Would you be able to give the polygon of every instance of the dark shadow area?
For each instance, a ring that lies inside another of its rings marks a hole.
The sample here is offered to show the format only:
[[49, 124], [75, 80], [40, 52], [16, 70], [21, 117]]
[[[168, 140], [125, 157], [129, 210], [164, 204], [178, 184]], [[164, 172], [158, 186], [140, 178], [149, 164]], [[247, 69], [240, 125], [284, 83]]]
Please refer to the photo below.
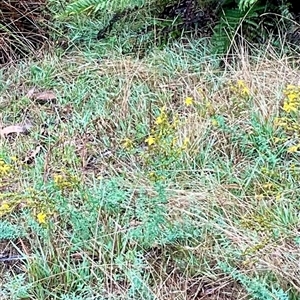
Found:
[[47, 0], [2, 0], [0, 3], [0, 64], [8, 63], [25, 57], [30, 53], [36, 52], [43, 47], [48, 39], [48, 37], [46, 25], [49, 18], [45, 9]]

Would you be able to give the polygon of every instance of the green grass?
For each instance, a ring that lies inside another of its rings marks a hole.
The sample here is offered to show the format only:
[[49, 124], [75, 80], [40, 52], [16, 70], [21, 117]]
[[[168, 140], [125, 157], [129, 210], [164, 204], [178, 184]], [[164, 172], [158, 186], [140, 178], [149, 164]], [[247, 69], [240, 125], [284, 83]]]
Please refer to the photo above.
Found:
[[[299, 157], [298, 146], [299, 91], [296, 87], [284, 94], [287, 85], [298, 85], [298, 71], [291, 63], [270, 51], [249, 57], [241, 51], [225, 69], [220, 69], [218, 59], [209, 55], [207, 41], [176, 43], [163, 49], [153, 49], [143, 60], [123, 55], [116, 44], [98, 44], [88, 39], [80, 48], [54, 51], [38, 61], [29, 60], [1, 71], [1, 127], [26, 122], [33, 124], [28, 135], [11, 135], [0, 138], [0, 259], [16, 256], [23, 260], [1, 262], [0, 299], [197, 299], [298, 299], [300, 286], [298, 266], [299, 229]], [[49, 90], [56, 94], [56, 100], [41, 103], [27, 93], [34, 86], [37, 92]], [[289, 96], [293, 98], [294, 111], [282, 110]], [[42, 146], [30, 164], [24, 162], [38, 147]], [[79, 24], [81, 30], [97, 28]]]

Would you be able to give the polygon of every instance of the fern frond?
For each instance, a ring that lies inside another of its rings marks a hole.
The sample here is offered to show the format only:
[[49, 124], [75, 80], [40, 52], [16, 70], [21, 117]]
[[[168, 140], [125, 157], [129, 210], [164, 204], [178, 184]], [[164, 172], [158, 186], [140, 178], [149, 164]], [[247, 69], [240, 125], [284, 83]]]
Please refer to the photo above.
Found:
[[259, 26], [257, 20], [260, 14], [264, 10], [264, 6], [253, 5], [248, 11], [243, 11], [237, 8], [233, 9], [225, 9], [222, 14], [220, 20], [213, 30], [212, 42], [213, 48], [213, 52], [219, 54], [223, 54], [228, 51], [233, 38], [234, 39], [237, 32], [240, 27], [241, 29], [241, 24], [243, 24], [243, 33], [247, 33], [252, 35], [253, 32], [257, 32]]
[[88, 13], [92, 12], [94, 13], [101, 9], [105, 9], [108, 4], [108, 2], [104, 0], [76, 0], [69, 4], [66, 8], [66, 14], [70, 15], [77, 14]]
[[239, 0], [238, 7], [241, 11], [244, 11], [250, 8], [250, 7], [255, 5], [258, 0]]
[[222, 15], [218, 23], [215, 27], [214, 26], [212, 39], [213, 51], [214, 52], [218, 54], [222, 54], [226, 53], [229, 47], [235, 33], [236, 29], [240, 24], [241, 21], [244, 16], [243, 12], [238, 9], [228, 9], [224, 11], [223, 11]]
[[67, 6], [65, 13], [68, 15], [80, 14], [85, 13], [90, 14], [94, 14], [100, 11], [106, 11], [110, 10], [113, 11], [119, 9], [129, 8], [135, 6], [141, 6], [143, 5], [145, 1], [141, 0], [110, 0], [112, 1], [104, 0], [75, 0]]

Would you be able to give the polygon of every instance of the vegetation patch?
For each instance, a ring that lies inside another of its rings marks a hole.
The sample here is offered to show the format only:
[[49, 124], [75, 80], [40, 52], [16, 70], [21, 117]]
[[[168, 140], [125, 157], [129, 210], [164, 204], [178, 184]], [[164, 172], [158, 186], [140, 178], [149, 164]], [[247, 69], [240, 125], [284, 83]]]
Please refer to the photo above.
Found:
[[[0, 93], [0, 299], [199, 299], [261, 299], [272, 300], [299, 299], [299, 198], [299, 135], [300, 93], [297, 55], [287, 57], [269, 44], [266, 49], [247, 48], [244, 44], [237, 44], [235, 55], [220, 66], [220, 60], [212, 53], [209, 40], [189, 38], [151, 49], [143, 58], [124, 55], [122, 40], [96, 39], [99, 29], [94, 17], [78, 15], [69, 19], [69, 39], [74, 41], [67, 49], [55, 48], [51, 52], [2, 69]], [[81, 48], [74, 42], [79, 37], [85, 38]]]

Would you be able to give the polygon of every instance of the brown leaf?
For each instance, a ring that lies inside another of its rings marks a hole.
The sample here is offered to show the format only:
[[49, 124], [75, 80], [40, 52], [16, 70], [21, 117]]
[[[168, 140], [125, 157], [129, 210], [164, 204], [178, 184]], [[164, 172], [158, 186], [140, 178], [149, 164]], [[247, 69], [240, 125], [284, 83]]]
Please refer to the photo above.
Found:
[[52, 91], [46, 91], [39, 93], [34, 96], [35, 100], [40, 104], [44, 104], [48, 102], [55, 102], [56, 98], [57, 100], [56, 94]]
[[0, 130], [0, 136], [3, 137], [4, 137], [10, 134], [15, 133], [19, 134], [21, 133], [25, 134], [28, 133], [26, 126], [20, 125], [12, 125], [10, 126], [5, 127], [1, 129]]

